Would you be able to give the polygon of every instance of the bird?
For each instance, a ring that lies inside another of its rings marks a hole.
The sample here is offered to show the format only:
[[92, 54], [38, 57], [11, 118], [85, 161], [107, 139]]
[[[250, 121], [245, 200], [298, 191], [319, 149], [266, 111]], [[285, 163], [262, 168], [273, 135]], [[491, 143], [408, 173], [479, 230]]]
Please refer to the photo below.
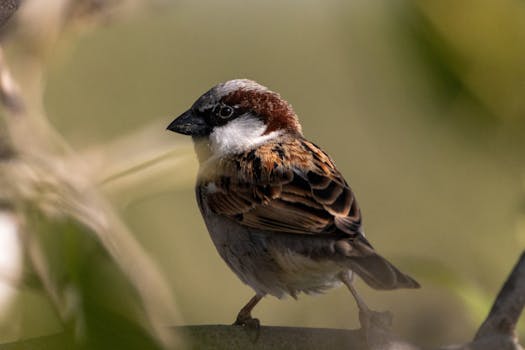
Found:
[[218, 253], [239, 279], [254, 290], [255, 294], [238, 313], [234, 325], [259, 328], [260, 321], [252, 316], [252, 310], [264, 296], [297, 298], [299, 294], [318, 294], [344, 284], [352, 294], [361, 313], [370, 311], [352, 284], [355, 274], [373, 289], [384, 290], [421, 287], [417, 281], [397, 268], [376, 252], [365, 236], [360, 208], [352, 190], [330, 156], [319, 147], [304, 137], [298, 117], [291, 105], [277, 93], [252, 80], [234, 79], [215, 85], [196, 100], [191, 107], [168, 125], [168, 130], [192, 137], [199, 165], [195, 189], [196, 199], [205, 224]]

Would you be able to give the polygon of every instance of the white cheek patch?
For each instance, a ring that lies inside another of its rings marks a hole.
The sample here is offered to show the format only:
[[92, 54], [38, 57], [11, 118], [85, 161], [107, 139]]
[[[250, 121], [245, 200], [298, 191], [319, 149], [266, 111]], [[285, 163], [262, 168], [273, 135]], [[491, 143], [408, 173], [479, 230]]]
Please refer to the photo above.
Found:
[[209, 137], [210, 147], [214, 155], [218, 156], [223, 155], [240, 153], [258, 146], [271, 139], [280, 135], [282, 131], [274, 131], [264, 135], [266, 130], [266, 126], [263, 122], [249, 114], [246, 114], [231, 121], [223, 126], [215, 127]]

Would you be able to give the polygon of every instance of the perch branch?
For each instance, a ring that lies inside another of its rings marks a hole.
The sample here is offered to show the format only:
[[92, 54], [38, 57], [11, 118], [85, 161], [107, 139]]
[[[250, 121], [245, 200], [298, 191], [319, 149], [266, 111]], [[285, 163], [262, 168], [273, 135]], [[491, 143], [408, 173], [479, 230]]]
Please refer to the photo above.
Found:
[[[369, 318], [361, 318], [363, 330], [325, 329], [263, 326], [255, 338], [252, 333], [241, 327], [220, 325], [183, 326], [173, 328], [172, 332], [180, 333], [186, 338], [189, 349], [223, 349], [234, 350], [238, 349], [255, 350], [313, 349], [318, 350], [358, 349], [379, 350], [415, 350], [419, 348], [394, 336], [391, 332], [389, 322], [390, 316], [386, 313], [372, 312]], [[486, 321], [482, 324], [473, 342], [462, 345], [442, 347], [442, 350], [524, 350], [518, 343], [514, 333], [514, 329], [525, 303], [525, 252], [524, 252], [499, 293]], [[52, 348], [58, 344], [63, 348], [74, 348], [74, 340], [69, 334], [63, 333], [23, 341], [15, 343], [0, 345], [0, 350], [7, 350]]]
[[[189, 326], [180, 328], [187, 336], [194, 349], [288, 349], [292, 348], [303, 349], [358, 349], [381, 350], [415, 350], [419, 348], [395, 336], [391, 331], [391, 315], [387, 312], [378, 312], [372, 311], [367, 314], [360, 313], [361, 330], [339, 330], [275, 327], [262, 327], [260, 336], [256, 343], [250, 343], [245, 331], [237, 327], [227, 326]], [[523, 252], [518, 262], [504, 284], [487, 318], [478, 331], [473, 342], [457, 346], [448, 346], [441, 349], [456, 350], [523, 350], [517, 341], [514, 330], [525, 304], [525, 252]]]

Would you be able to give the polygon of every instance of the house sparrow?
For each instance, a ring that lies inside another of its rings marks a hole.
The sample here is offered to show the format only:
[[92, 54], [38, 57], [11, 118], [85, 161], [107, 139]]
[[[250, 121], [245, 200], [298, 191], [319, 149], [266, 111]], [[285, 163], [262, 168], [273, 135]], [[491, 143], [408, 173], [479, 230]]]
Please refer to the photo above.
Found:
[[258, 321], [250, 316], [253, 308], [266, 294], [281, 298], [286, 295], [296, 298], [299, 293], [319, 293], [344, 283], [352, 293], [361, 311], [366, 313], [368, 309], [351, 284], [354, 272], [374, 289], [419, 288], [419, 283], [400, 271], [375, 251], [364, 235], [360, 210], [352, 191], [330, 157], [316, 145], [304, 138], [298, 118], [291, 105], [274, 92], [251, 80], [237, 79], [218, 84], [197, 99], [190, 109], [174, 120], [167, 128], [172, 131], [192, 136], [200, 165], [196, 187], [197, 202], [211, 237], [221, 257], [242, 281], [257, 293], [240, 311], [234, 324], [258, 326]]

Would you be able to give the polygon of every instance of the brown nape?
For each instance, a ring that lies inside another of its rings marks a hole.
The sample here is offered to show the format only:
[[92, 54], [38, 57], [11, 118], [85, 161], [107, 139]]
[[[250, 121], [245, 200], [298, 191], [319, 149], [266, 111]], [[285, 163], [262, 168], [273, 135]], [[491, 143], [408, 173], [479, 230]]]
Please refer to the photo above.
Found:
[[287, 130], [288, 132], [302, 134], [301, 128], [296, 115], [292, 107], [288, 102], [281, 98], [279, 94], [266, 90], [249, 90], [239, 89], [227, 95], [223, 98], [223, 102], [232, 106], [237, 105], [246, 111], [250, 111], [260, 117], [264, 118], [268, 126], [265, 132], [265, 134], [278, 130]]

